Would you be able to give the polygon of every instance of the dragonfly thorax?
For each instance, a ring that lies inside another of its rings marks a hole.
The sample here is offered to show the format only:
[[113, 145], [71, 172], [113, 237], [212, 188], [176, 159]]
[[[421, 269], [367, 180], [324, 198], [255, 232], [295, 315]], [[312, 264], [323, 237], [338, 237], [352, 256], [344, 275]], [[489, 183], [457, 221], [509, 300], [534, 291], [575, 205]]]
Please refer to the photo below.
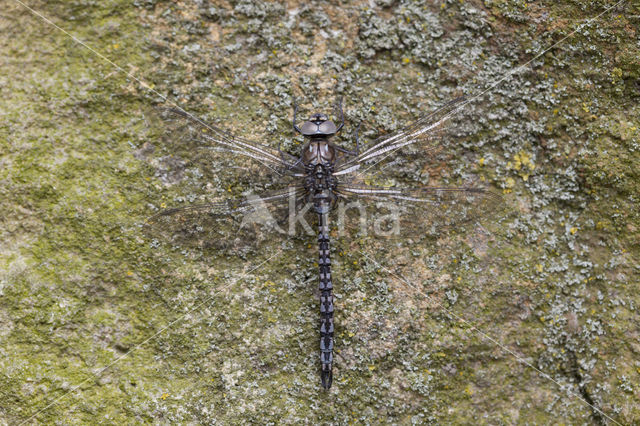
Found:
[[335, 147], [325, 138], [321, 139], [311, 139], [304, 149], [302, 160], [303, 164], [309, 168], [321, 164], [334, 166], [333, 165], [336, 159]]
[[309, 192], [315, 192], [322, 191], [327, 189], [332, 190], [334, 189], [336, 179], [332, 175], [332, 170], [330, 165], [324, 164], [317, 164], [312, 166], [308, 166], [307, 169], [306, 187]]
[[335, 192], [337, 185], [337, 180], [333, 177], [331, 164], [317, 164], [312, 166], [307, 166], [307, 176], [305, 182], [305, 186], [308, 196], [307, 200], [312, 203], [316, 212], [322, 214], [327, 213], [336, 200]]

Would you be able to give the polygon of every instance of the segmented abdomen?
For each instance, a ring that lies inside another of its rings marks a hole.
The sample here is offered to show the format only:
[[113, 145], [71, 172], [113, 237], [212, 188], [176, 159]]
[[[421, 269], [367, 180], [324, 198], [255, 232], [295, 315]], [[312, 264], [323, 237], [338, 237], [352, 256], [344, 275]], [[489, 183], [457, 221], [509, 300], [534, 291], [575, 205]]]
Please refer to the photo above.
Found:
[[330, 389], [332, 382], [333, 340], [334, 329], [333, 314], [334, 309], [333, 302], [331, 273], [331, 269], [329, 237], [329, 231], [327, 221], [327, 213], [319, 214], [319, 234], [318, 238], [319, 254], [319, 279], [321, 320], [320, 329], [321, 373], [322, 386], [326, 389]]

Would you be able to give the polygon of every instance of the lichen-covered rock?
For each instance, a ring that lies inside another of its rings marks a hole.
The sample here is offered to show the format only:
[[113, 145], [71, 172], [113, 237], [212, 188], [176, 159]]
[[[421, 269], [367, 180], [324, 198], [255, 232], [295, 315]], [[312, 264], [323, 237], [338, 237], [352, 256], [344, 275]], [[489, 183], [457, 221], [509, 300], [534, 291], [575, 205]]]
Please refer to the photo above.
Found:
[[[640, 228], [640, 77], [637, 4], [605, 2], [440, 1], [294, 2], [114, 0], [27, 3], [51, 23], [16, 2], [5, 2], [0, 21], [2, 33], [0, 79], [0, 242], [0, 421], [4, 423], [85, 424], [103, 423], [504, 424], [634, 424], [640, 422], [640, 353], [639, 336]], [[361, 137], [369, 141], [464, 93], [472, 100], [459, 115], [453, 137], [443, 140], [441, 151], [403, 162], [397, 183], [446, 184], [481, 179], [503, 193], [509, 216], [497, 224], [490, 215], [464, 232], [424, 236], [416, 246], [380, 245], [365, 238], [335, 238], [333, 250], [336, 302], [336, 355], [332, 391], [321, 391], [318, 373], [318, 311], [314, 237], [277, 241], [265, 237], [241, 251], [228, 231], [222, 241], [177, 245], [156, 239], [146, 231], [145, 220], [160, 208], [196, 203], [201, 193], [235, 197], [256, 187], [251, 163], [239, 160], [234, 170], [202, 161], [196, 152], [164, 138], [150, 111], [165, 99], [238, 134], [295, 153], [302, 141], [291, 134], [292, 103], [297, 97], [304, 117], [312, 110], [332, 111], [337, 97], [343, 96], [347, 125], [337, 141], [353, 149], [353, 129], [362, 121]]]

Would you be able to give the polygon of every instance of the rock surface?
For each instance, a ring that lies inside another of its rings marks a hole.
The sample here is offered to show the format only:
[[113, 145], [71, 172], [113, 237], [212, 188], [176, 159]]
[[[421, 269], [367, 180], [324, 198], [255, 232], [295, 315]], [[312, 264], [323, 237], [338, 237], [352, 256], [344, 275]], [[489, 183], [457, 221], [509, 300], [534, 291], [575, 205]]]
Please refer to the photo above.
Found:
[[[101, 423], [310, 424], [637, 424], [640, 420], [640, 234], [640, 63], [640, 11], [634, 2], [532, 2], [496, 0], [286, 2], [117, 0], [60, 2], [24, 1], [50, 23], [11, 0], [4, 0], [0, 20], [0, 218], [0, 423], [89, 424]], [[240, 160], [232, 171], [199, 160], [197, 153], [170, 143], [148, 112], [164, 98], [241, 136], [296, 152], [301, 139], [291, 137], [292, 101], [299, 98], [302, 118], [315, 110], [331, 111], [337, 96], [343, 96], [347, 124], [338, 142], [351, 147], [354, 126], [362, 120], [364, 141], [396, 128], [462, 94], [474, 99], [461, 113], [455, 137], [443, 140], [441, 153], [400, 170], [399, 182], [451, 184], [476, 176], [502, 194], [509, 216], [499, 223], [487, 214], [482, 226], [426, 238], [409, 250], [364, 240], [334, 239], [337, 356], [332, 391], [321, 391], [318, 373], [318, 315], [315, 238], [256, 242], [267, 246], [231, 255], [234, 235], [227, 233], [220, 246], [174, 245], [155, 239], [143, 225], [158, 209], [195, 203], [203, 193], [236, 196], [256, 188], [252, 164]]]

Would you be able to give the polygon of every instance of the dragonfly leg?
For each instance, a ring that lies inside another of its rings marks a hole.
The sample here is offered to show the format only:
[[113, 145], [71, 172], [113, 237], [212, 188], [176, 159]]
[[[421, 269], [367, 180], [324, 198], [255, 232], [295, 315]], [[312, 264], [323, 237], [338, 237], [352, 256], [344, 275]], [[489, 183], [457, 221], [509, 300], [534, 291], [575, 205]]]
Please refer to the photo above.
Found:
[[348, 155], [349, 156], [356, 156], [358, 152], [354, 151], [345, 149], [340, 147], [336, 145], [334, 145], [334, 149], [335, 149]]
[[[291, 170], [300, 164], [302, 160], [301, 158], [298, 158], [295, 163], [287, 165], [287, 170]], [[283, 157], [283, 156], [282, 151], [281, 153], [281, 157]], [[283, 158], [283, 162], [284, 162], [284, 158]], [[286, 165], [286, 162], [285, 163]]]
[[334, 146], [335, 149], [348, 155], [353, 157], [357, 157], [359, 155], [360, 145], [358, 136], [359, 130], [361, 126], [362, 123], [359, 123], [356, 129], [355, 133], [356, 147], [355, 151], [351, 150], [348, 150], [338, 146]]
[[[294, 164], [290, 164], [285, 160], [284, 153], [281, 148], [282, 143], [279, 141], [277, 149], [280, 155], [282, 163], [287, 166], [287, 170], [290, 170], [297, 166], [301, 161], [299, 158]], [[301, 133], [301, 131], [296, 124], [296, 119], [298, 106], [294, 96], [293, 101], [293, 106], [294, 110], [293, 119], [293, 127], [294, 131]]]
[[344, 117], [342, 105], [342, 97], [340, 97], [338, 103], [339, 108], [340, 112], [341, 122], [337, 128], [336, 133], [340, 131], [343, 128], [344, 124]]
[[280, 142], [279, 140], [277, 149], [280, 155], [281, 160], [283, 165], [285, 165], [287, 171], [290, 171], [301, 163], [301, 158], [298, 158], [295, 163], [288, 163], [285, 158], [284, 153], [281, 148], [281, 140]]
[[300, 128], [296, 125], [296, 120], [298, 108], [298, 105], [294, 96], [293, 98], [293, 110], [294, 108], [293, 117], [293, 129], [299, 133], [302, 134], [302, 132]]

